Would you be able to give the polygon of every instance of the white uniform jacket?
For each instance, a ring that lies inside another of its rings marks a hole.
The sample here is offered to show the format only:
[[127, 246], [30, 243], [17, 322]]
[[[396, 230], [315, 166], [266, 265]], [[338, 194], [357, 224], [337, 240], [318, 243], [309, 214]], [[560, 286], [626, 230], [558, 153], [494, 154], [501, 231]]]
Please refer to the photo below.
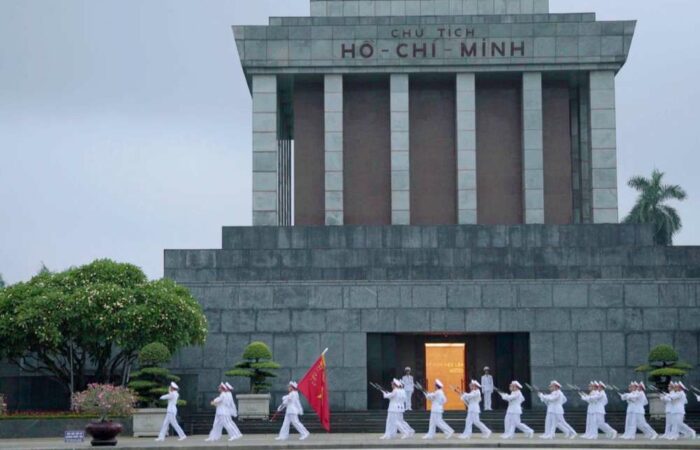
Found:
[[220, 394], [217, 398], [214, 399], [212, 403], [216, 406], [216, 415], [226, 416], [230, 416], [226, 393], [225, 392]]
[[564, 414], [563, 406], [567, 401], [566, 397], [560, 390], [556, 390], [548, 394], [544, 394], [540, 393], [539, 397], [547, 406], [547, 413], [560, 414]]
[[494, 386], [493, 377], [490, 375], [483, 375], [481, 378], [481, 387], [482, 391], [487, 392], [493, 392], [494, 390]]
[[404, 375], [401, 379], [400, 381], [402, 382], [405, 391], [413, 392], [415, 388], [414, 385], [414, 380], [413, 376], [409, 375]]
[[590, 414], [605, 414], [605, 406], [607, 403], [607, 396], [602, 392], [598, 391], [594, 391], [589, 394], [582, 395], [582, 399], [588, 404], [587, 413]]
[[160, 400], [167, 400], [168, 402], [167, 409], [167, 413], [171, 413], [176, 414], [177, 412], [177, 402], [179, 398], [179, 392], [175, 391], [164, 395], [160, 397]]
[[685, 415], [685, 411], [687, 402], [687, 395], [683, 392], [674, 392], [667, 395], [670, 399], [670, 409], [668, 412], [672, 414], [681, 414]]
[[622, 394], [621, 398], [628, 403], [627, 409], [627, 413], [638, 414], [645, 414], [645, 406], [647, 403], [646, 397], [643, 392], [637, 391], [628, 393]]
[[477, 388], [477, 390], [462, 394], [461, 398], [464, 403], [468, 406], [469, 413], [480, 413], [481, 392]]
[[508, 403], [506, 414], [522, 414], [522, 404], [526, 401], [521, 391], [516, 391], [509, 394], [501, 394], [502, 399]]
[[404, 397], [402, 391], [399, 389], [395, 389], [391, 392], [384, 392], [382, 396], [386, 399], [389, 399], [389, 403], [388, 412], [404, 412]]
[[293, 391], [283, 397], [282, 402], [286, 410], [286, 415], [303, 415], [303, 409], [299, 399], [299, 395], [297, 391]]
[[446, 396], [441, 388], [433, 392], [425, 394], [426, 398], [431, 401], [431, 412], [442, 413], [444, 412], [444, 406], [447, 401]]
[[228, 412], [230, 416], [234, 417], [238, 417], [238, 414], [236, 405], [231, 392], [227, 392], [225, 393], [226, 397], [226, 403], [229, 411]]

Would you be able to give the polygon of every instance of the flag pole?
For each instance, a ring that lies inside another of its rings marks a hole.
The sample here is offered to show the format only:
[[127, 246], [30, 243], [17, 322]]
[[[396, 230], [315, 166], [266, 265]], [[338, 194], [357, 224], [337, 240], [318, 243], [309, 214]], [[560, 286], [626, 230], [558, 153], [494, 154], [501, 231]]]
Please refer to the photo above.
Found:
[[326, 348], [322, 353], [321, 357], [322, 356], [326, 356], [325, 355], [328, 351], [330, 349]]

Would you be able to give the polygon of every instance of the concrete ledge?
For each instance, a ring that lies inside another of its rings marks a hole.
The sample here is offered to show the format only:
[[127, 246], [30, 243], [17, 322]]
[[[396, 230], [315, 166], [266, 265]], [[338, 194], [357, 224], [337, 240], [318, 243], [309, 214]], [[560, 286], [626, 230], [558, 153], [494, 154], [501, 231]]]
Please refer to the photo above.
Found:
[[[37, 438], [57, 438], [62, 439], [64, 431], [75, 430], [84, 430], [90, 419], [19, 419], [17, 420], [0, 420], [0, 439], [19, 439], [28, 437]], [[123, 424], [124, 429], [122, 433], [124, 436], [132, 434], [132, 419], [124, 419], [114, 421]], [[0, 441], [0, 448], [15, 448], [13, 447], [3, 447], [2, 441]]]

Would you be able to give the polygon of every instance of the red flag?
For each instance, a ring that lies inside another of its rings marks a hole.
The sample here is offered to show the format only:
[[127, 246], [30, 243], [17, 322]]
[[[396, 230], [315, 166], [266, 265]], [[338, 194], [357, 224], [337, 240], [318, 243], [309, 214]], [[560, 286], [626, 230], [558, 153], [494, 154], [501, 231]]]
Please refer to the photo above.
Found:
[[311, 406], [317, 414], [322, 425], [326, 431], [330, 432], [330, 416], [329, 395], [327, 385], [325, 351], [309, 370], [303, 378], [298, 383], [299, 390], [306, 398]]

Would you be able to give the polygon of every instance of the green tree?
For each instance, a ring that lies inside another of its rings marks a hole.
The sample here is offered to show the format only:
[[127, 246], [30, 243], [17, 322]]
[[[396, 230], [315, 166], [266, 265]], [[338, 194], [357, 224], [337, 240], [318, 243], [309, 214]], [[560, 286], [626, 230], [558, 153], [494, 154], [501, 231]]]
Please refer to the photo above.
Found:
[[[171, 358], [171, 354], [168, 348], [164, 344], [158, 343], [152, 343], [147, 345], [139, 352], [138, 359], [140, 369], [132, 374], [128, 387], [137, 392], [139, 407], [146, 408], [152, 408], [158, 406], [164, 406], [165, 402], [160, 400], [160, 397], [168, 392], [168, 386], [172, 381], [179, 382], [180, 378], [171, 374], [169, 370], [161, 366], [168, 363]], [[177, 405], [184, 406], [186, 402], [179, 400]]]
[[675, 208], [665, 204], [670, 200], [684, 200], [688, 197], [686, 193], [679, 185], [669, 185], [663, 184], [664, 173], [655, 169], [652, 173], [651, 178], [637, 176], [630, 179], [628, 185], [639, 192], [639, 196], [634, 206], [623, 222], [633, 224], [653, 224], [655, 233], [654, 238], [656, 243], [662, 245], [672, 245], [674, 236], [682, 227], [681, 219]]
[[669, 345], [658, 345], [651, 350], [648, 357], [648, 364], [636, 368], [635, 371], [647, 374], [650, 382], [654, 383], [656, 387], [662, 390], [666, 390], [673, 377], [683, 378], [693, 367], [685, 362], [680, 361], [679, 355], [673, 347]]
[[246, 348], [242, 357], [243, 361], [236, 364], [232, 370], [225, 373], [230, 377], [242, 377], [250, 379], [251, 391], [254, 394], [268, 392], [271, 385], [266, 379], [277, 377], [276, 370], [282, 367], [272, 360], [272, 353], [269, 348], [265, 343], [256, 341], [249, 344]]
[[42, 260], [41, 266], [37, 274], [40, 275], [52, 274], [51, 273], [51, 272]]
[[166, 279], [150, 282], [138, 267], [106, 260], [98, 260], [90, 264], [57, 273], [38, 274], [28, 282], [14, 285], [0, 291], [0, 358], [8, 358], [27, 371], [51, 375], [67, 387], [71, 387], [71, 362], [73, 367], [75, 391], [84, 389], [88, 379], [104, 383], [123, 382], [125, 373], [135, 360], [138, 350], [150, 342], [161, 342], [173, 351], [184, 346], [203, 345], [207, 334], [207, 323], [200, 306], [186, 288]]
[[2, 274], [0, 274], [0, 289], [3, 289], [5, 286], [5, 282], [2, 276]]

